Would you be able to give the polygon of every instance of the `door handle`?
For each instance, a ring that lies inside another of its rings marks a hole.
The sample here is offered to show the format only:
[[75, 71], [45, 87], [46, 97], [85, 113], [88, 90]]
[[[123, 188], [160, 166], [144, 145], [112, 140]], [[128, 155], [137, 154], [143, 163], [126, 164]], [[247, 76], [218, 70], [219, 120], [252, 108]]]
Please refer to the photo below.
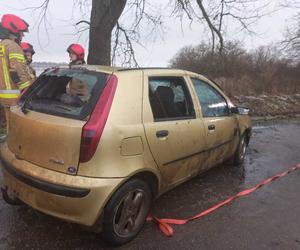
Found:
[[156, 134], [157, 138], [167, 137], [169, 133], [168, 130], [160, 130], [162, 131], [157, 131]]
[[211, 124], [212, 125], [208, 125], [208, 130], [215, 130], [215, 125]]

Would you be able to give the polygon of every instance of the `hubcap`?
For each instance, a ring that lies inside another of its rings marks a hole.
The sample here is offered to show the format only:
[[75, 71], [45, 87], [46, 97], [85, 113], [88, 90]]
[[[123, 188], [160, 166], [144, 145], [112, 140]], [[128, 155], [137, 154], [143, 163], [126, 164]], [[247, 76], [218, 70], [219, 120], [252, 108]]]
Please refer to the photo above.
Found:
[[146, 209], [144, 199], [146, 194], [141, 190], [135, 190], [128, 193], [123, 199], [120, 203], [116, 210], [116, 213], [114, 217], [114, 229], [116, 233], [120, 236], [127, 236], [131, 233], [135, 231], [143, 222], [143, 211]]

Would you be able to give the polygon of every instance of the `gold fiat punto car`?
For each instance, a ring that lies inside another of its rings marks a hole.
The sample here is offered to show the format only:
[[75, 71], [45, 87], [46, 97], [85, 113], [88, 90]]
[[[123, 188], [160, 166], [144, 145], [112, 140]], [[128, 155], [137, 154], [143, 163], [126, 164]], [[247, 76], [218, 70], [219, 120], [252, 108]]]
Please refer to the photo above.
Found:
[[230, 159], [238, 165], [243, 161], [251, 133], [250, 119], [246, 109], [234, 106], [219, 87], [213, 82], [198, 74], [182, 70], [153, 68], [126, 69], [87, 65], [81, 66], [52, 68], [44, 72], [21, 97], [17, 106], [10, 108], [9, 121], [10, 128], [6, 142], [1, 144], [1, 157], [4, 180], [1, 188], [4, 200], [11, 204], [24, 203], [47, 214], [72, 222], [96, 228], [101, 231], [104, 239], [112, 244], [121, 244], [133, 239], [142, 228], [153, 200], [164, 192], [226, 160]]

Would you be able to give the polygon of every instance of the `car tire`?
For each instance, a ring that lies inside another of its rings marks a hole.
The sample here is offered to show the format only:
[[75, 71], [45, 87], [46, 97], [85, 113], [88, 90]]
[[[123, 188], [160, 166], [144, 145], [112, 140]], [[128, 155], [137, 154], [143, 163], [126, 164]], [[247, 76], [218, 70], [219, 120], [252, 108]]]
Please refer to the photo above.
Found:
[[248, 147], [247, 139], [247, 135], [245, 134], [243, 134], [240, 139], [238, 146], [233, 157], [233, 164], [235, 165], [239, 165], [243, 163], [246, 153], [247, 145]]
[[151, 191], [148, 185], [143, 181], [139, 179], [132, 179], [127, 182], [122, 186], [118, 189], [109, 201], [104, 210], [104, 215], [102, 237], [105, 241], [113, 245], [120, 245], [128, 242], [134, 238], [141, 230], [145, 222], [151, 206], [152, 200], [152, 196]]

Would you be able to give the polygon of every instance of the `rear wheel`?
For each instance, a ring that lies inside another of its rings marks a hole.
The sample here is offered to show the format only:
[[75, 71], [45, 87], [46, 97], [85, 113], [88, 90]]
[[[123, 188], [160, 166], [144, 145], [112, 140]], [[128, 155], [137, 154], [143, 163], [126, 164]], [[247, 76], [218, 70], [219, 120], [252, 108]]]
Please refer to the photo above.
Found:
[[104, 240], [114, 245], [118, 245], [123, 244], [131, 240], [139, 233], [143, 226], [150, 209], [152, 198], [151, 191], [148, 185], [144, 181], [137, 179], [132, 179], [126, 183], [120, 188], [116, 192], [112, 197], [108, 203], [104, 211], [103, 231], [102, 235]]
[[233, 160], [233, 164], [235, 165], [239, 165], [243, 163], [246, 154], [247, 144], [248, 146], [247, 140], [247, 136], [245, 133], [240, 139], [240, 141], [237, 149], [234, 155]]

